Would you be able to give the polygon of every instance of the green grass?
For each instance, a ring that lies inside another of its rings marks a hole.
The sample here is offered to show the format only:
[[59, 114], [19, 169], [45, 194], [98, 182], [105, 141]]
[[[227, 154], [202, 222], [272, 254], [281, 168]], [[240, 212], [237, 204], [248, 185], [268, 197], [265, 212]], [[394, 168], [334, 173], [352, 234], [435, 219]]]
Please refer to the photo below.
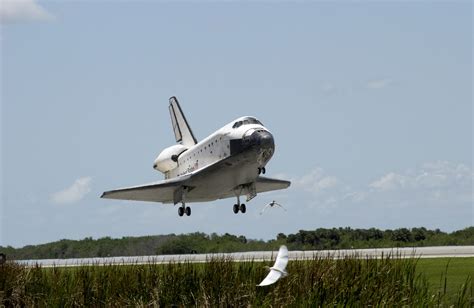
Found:
[[422, 273], [427, 279], [432, 292], [446, 292], [448, 297], [454, 299], [463, 285], [467, 283], [468, 288], [467, 293], [474, 294], [472, 279], [474, 278], [474, 258], [470, 257], [471, 258], [442, 258], [420, 259], [417, 266], [417, 273]]
[[414, 258], [400, 259], [385, 256], [381, 259], [359, 259], [350, 256], [337, 261], [325, 256], [306, 261], [290, 261], [287, 268], [289, 276], [270, 286], [261, 288], [256, 286], [266, 275], [265, 265], [272, 265], [273, 262], [235, 262], [225, 259], [214, 259], [204, 264], [174, 263], [163, 265], [154, 264], [123, 266], [116, 265], [96, 266], [84, 266], [73, 268], [29, 268], [10, 262], [0, 267], [0, 306], [35, 306], [44, 307], [99, 306], [173, 306], [186, 307], [190, 306], [209, 307], [236, 306], [275, 307], [288, 306], [365, 306], [403, 306], [418, 307], [446, 306], [469, 307], [472, 303], [472, 287], [457, 286], [457, 282], [467, 279], [467, 274], [458, 269], [470, 264], [473, 258], [462, 260], [452, 260], [448, 269], [447, 292], [442, 291], [434, 284], [441, 276], [447, 262], [443, 259], [419, 260]]

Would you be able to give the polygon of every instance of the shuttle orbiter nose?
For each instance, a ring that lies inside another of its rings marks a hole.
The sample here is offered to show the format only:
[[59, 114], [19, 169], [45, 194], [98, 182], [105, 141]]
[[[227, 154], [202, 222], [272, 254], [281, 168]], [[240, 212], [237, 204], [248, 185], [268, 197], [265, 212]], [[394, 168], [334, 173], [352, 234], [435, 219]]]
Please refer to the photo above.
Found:
[[251, 144], [256, 146], [263, 150], [267, 150], [270, 149], [274, 150], [274, 139], [271, 133], [267, 131], [261, 130], [257, 131], [256, 131], [250, 136], [251, 142]]

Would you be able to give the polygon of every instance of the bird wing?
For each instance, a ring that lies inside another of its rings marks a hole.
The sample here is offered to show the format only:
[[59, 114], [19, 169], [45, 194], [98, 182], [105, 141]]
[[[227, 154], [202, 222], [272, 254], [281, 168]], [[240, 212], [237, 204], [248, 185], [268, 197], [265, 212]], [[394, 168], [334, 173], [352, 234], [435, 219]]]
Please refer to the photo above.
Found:
[[282, 245], [279, 250], [275, 263], [273, 267], [282, 272], [284, 272], [288, 262], [288, 250], [286, 246], [284, 245]]
[[265, 206], [260, 213], [261, 216], [265, 210], [271, 205], [269, 204]]
[[275, 283], [285, 272], [286, 274], [285, 269], [287, 265], [288, 261], [288, 250], [286, 246], [282, 245], [279, 250], [274, 266], [270, 268], [270, 272], [268, 274], [265, 278], [258, 286], [264, 286], [269, 285]]
[[280, 207], [286, 211], [285, 207], [284, 207], [280, 204], [275, 202], [274, 205], [276, 205]]
[[282, 273], [278, 271], [271, 269], [267, 276], [265, 278], [258, 286], [266, 286], [275, 283], [282, 275]]

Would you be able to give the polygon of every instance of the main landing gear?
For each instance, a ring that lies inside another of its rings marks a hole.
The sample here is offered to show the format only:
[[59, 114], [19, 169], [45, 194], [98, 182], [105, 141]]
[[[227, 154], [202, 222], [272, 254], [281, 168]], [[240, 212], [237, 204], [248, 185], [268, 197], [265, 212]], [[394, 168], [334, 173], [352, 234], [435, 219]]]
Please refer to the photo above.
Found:
[[181, 202], [182, 205], [178, 208], [178, 214], [181, 218], [185, 213], [187, 217], [191, 215], [191, 208], [185, 205], [186, 201], [186, 197], [189, 189], [189, 187], [183, 186], [178, 189], [180, 190], [175, 191], [174, 199], [174, 203], [175, 205], [180, 202]]
[[234, 204], [233, 209], [233, 211], [236, 215], [240, 210], [240, 212], [245, 213], [246, 211], [246, 205], [244, 204]]
[[246, 211], [246, 205], [240, 203], [240, 197], [241, 196], [237, 195], [237, 204], [234, 204], [233, 208], [233, 212], [236, 214], [240, 211], [241, 213], [245, 213]]
[[266, 172], [266, 171], [265, 167], [261, 167], [261, 169], [259, 166], [258, 171], [258, 173], [259, 175], [263, 173], [264, 175]]
[[191, 215], [191, 208], [188, 206], [187, 208], [184, 203], [178, 208], [178, 214], [180, 217], [184, 215], [185, 213], [187, 217]]

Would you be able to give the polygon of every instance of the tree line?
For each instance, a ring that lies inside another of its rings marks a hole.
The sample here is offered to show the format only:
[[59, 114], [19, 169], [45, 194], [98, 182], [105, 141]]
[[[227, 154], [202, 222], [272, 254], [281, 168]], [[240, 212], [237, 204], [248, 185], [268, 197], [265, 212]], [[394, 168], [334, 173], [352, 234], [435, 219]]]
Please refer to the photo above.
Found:
[[90, 237], [80, 240], [69, 240], [65, 239], [47, 244], [25, 246], [21, 248], [5, 247], [0, 246], [0, 253], [7, 255], [8, 259], [49, 259], [98, 257], [173, 254], [206, 253], [274, 250], [284, 243], [291, 250], [309, 250], [365, 248], [405, 247], [460, 245], [474, 245], [474, 227], [470, 227], [449, 233], [437, 229], [429, 230], [423, 227], [417, 228], [402, 228], [391, 230], [380, 230], [375, 228], [365, 229], [346, 228], [321, 228], [314, 230], [301, 230], [294, 234], [279, 233], [276, 238], [266, 241], [262, 240], [248, 239], [244, 236], [237, 236], [226, 233], [221, 235], [215, 233], [207, 234], [198, 232], [178, 235], [174, 234], [150, 236], [113, 238], [107, 237], [96, 239]]

